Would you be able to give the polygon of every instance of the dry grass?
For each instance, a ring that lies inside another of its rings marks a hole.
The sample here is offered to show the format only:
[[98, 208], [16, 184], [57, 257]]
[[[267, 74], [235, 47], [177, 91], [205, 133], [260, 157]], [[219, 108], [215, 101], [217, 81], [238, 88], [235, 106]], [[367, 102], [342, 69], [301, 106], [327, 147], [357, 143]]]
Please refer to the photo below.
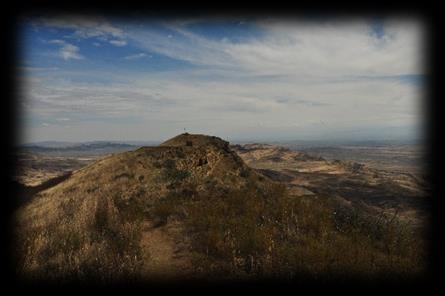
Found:
[[55, 279], [59, 280], [88, 279], [94, 278], [103, 281], [108, 281], [114, 279], [121, 279], [127, 275], [136, 273], [141, 263], [138, 242], [140, 238], [140, 224], [122, 219], [113, 203], [105, 198], [100, 198], [95, 202], [86, 200], [82, 205], [83, 211], [76, 211], [77, 204], [70, 200], [64, 201], [53, 205], [57, 207], [63, 207], [66, 216], [52, 216], [51, 212], [46, 213], [46, 219], [50, 219], [51, 223], [44, 226], [39, 224], [38, 216], [44, 214], [37, 208], [33, 208], [34, 216], [25, 221], [26, 225], [21, 225], [19, 229], [23, 230], [17, 237], [17, 245], [22, 247], [18, 251], [20, 260], [18, 264], [19, 272], [23, 270], [29, 279]]
[[[227, 144], [219, 140], [212, 146], [195, 147], [198, 138], [194, 137], [191, 146], [144, 148], [105, 158], [75, 173], [67, 180], [43, 192], [17, 213], [17, 272], [31, 278], [64, 280], [79, 279], [97, 279], [105, 282], [129, 278], [139, 279], [149, 254], [141, 248], [141, 240], [146, 233], [142, 226], [148, 222], [156, 227], [167, 226], [173, 221], [191, 242], [191, 249], [184, 250], [192, 260], [194, 271], [206, 277], [219, 278], [267, 277], [294, 278], [302, 274], [314, 277], [352, 274], [373, 277], [383, 274], [410, 275], [420, 273], [425, 266], [423, 241], [408, 227], [392, 216], [367, 216], [360, 209], [343, 207], [329, 197], [290, 197], [284, 186], [274, 182], [247, 167], [234, 153], [227, 151]], [[164, 241], [172, 241], [167, 236]]]
[[184, 219], [186, 227], [193, 238], [194, 264], [196, 269], [212, 277], [218, 276], [237, 277], [244, 276], [290, 278], [301, 275], [316, 277], [356, 276], [373, 278], [389, 273], [395, 276], [416, 275], [422, 272], [425, 265], [422, 241], [415, 233], [396, 219], [363, 217], [361, 213], [348, 209], [340, 209], [338, 205], [328, 200], [320, 198], [289, 198], [284, 187], [276, 183], [262, 190], [251, 186], [222, 196], [217, 194], [198, 195], [194, 200], [181, 201], [177, 199], [174, 203], [162, 203], [162, 216], [165, 220], [178, 212], [178, 208], [184, 208], [187, 214]]

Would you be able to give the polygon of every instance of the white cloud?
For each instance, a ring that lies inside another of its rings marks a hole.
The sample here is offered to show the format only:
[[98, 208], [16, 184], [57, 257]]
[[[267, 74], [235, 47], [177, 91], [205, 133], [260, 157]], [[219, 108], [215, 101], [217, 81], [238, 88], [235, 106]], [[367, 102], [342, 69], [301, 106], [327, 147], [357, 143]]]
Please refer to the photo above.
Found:
[[67, 15], [65, 16], [56, 17], [50, 18], [43, 18], [37, 21], [37, 23], [51, 28], [70, 29], [74, 30], [73, 36], [79, 38], [106, 37], [122, 38], [124, 36], [124, 32], [119, 28], [116, 27], [109, 22], [105, 19], [97, 16], [93, 17], [87, 17], [72, 15]]
[[[263, 135], [285, 134], [289, 135], [308, 134], [317, 131], [346, 131], [352, 128], [385, 130], [389, 127], [411, 127], [420, 125], [421, 119], [420, 109], [424, 95], [419, 85], [400, 82], [399, 76], [423, 74], [422, 28], [419, 23], [409, 21], [385, 22], [382, 36], [373, 35], [369, 22], [284, 23], [270, 20], [256, 23], [262, 33], [236, 42], [206, 38], [187, 29], [187, 22], [167, 24], [166, 28], [174, 32], [175, 39], [164, 32], [149, 26], [128, 28], [120, 37], [108, 33], [101, 35], [108, 42], [125, 38], [139, 47], [142, 52], [123, 57], [128, 61], [148, 57], [148, 51], [191, 63], [194, 67], [171, 71], [110, 73], [97, 71], [93, 76], [110, 78], [110, 83], [84, 83], [61, 80], [65, 73], [49, 75], [28, 84], [26, 95], [31, 102], [28, 111], [42, 118], [59, 118], [73, 116], [69, 126], [81, 136], [89, 118], [94, 118], [90, 131], [92, 138], [101, 136], [106, 129], [110, 134], [129, 136], [125, 131], [125, 120], [136, 121], [130, 130], [134, 138], [163, 137], [181, 132], [185, 125], [188, 130], [219, 135], [247, 135], [257, 133], [260, 122]], [[68, 43], [54, 40], [63, 49]], [[80, 122], [73, 118], [84, 118]]]
[[110, 40], [109, 43], [116, 46], [121, 46], [119, 47], [127, 45], [127, 42], [123, 40]]
[[137, 44], [141, 47], [173, 58], [182, 60], [199, 65], [230, 68], [265, 75], [288, 75], [308, 77], [332, 77], [362, 75], [397, 75], [417, 73], [422, 70], [422, 29], [421, 24], [409, 20], [405, 21], [386, 22], [384, 38], [380, 38], [371, 32], [371, 23], [366, 21], [350, 21], [318, 23], [265, 21], [257, 23], [262, 33], [261, 37], [251, 38], [239, 43], [222, 42], [205, 38], [189, 31], [185, 26], [169, 25], [168, 29], [175, 31], [179, 38], [170, 38], [163, 33], [150, 28], [130, 30], [127, 35]]
[[[137, 54], [131, 55], [124, 57], [124, 59], [129, 60], [139, 59], [147, 56], [147, 54], [143, 53], [139, 53]], [[150, 55], [149, 57], [151, 57]]]
[[65, 45], [66, 43], [64, 40], [56, 39], [52, 40], [51, 39], [48, 43], [52, 44]]
[[73, 59], [80, 60], [78, 59], [83, 59], [83, 56], [78, 53], [79, 52], [79, 48], [76, 46], [69, 44], [67, 44], [61, 48], [60, 53], [61, 57], [65, 60]]
[[[181, 132], [184, 126], [190, 131], [208, 133], [219, 135], [232, 135], [246, 136], [256, 131], [258, 122], [262, 123], [263, 136], [268, 136], [283, 133], [287, 135], [331, 130], [334, 136], [336, 131], [354, 128], [358, 129], [379, 128], [385, 131], [388, 126], [416, 126], [420, 123], [419, 105], [423, 94], [412, 85], [389, 81], [370, 80], [329, 83], [308, 83], [293, 81], [245, 81], [239, 76], [227, 81], [205, 80], [205, 73], [198, 74], [187, 70], [174, 73], [152, 74], [145, 75], [135, 74], [127, 78], [133, 82], [107, 84], [60, 81], [49, 78], [30, 87], [26, 95], [31, 102], [26, 111], [47, 120], [66, 114], [83, 120], [70, 120], [73, 130], [82, 129], [91, 124], [91, 139], [96, 130], [96, 137], [102, 137], [104, 130], [113, 138], [130, 136], [126, 133], [122, 133], [127, 121], [133, 122], [130, 129], [134, 139], [161, 138]], [[319, 124], [322, 119], [325, 125]], [[53, 131], [57, 134], [55, 125]], [[115, 132], [113, 137], [111, 131]]]
[[[125, 41], [125, 35], [123, 30], [115, 26], [102, 17], [85, 17], [70, 15], [51, 18], [42, 18], [35, 21], [35, 25], [45, 26], [53, 29], [69, 29], [74, 31], [71, 34], [66, 36], [66, 38], [86, 39], [90, 38], [94, 38], [103, 42], [108, 42], [113, 45], [121, 47], [127, 45], [127, 41]], [[60, 40], [53, 40], [55, 44], [62, 44], [66, 41]], [[76, 58], [75, 55], [65, 54], [68, 58]], [[94, 41], [93, 46], [100, 46], [100, 43]]]
[[61, 46], [58, 53], [58, 56], [65, 60], [75, 59], [76, 60], [84, 59], [84, 58], [79, 52], [79, 47], [76, 46], [72, 44], [66, 42], [62, 40], [52, 40], [48, 42], [51, 44], [56, 44], [60, 46]]

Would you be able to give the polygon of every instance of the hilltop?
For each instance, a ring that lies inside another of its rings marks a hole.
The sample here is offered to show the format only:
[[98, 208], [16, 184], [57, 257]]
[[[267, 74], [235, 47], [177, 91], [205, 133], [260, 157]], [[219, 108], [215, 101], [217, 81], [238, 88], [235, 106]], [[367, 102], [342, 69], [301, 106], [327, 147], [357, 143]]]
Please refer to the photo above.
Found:
[[[183, 265], [190, 267], [189, 259], [171, 260], [176, 262], [164, 262], [166, 266], [159, 266], [158, 258], [150, 259], [149, 251], [161, 253], [170, 248], [177, 248], [172, 242], [178, 238], [173, 234], [182, 231], [182, 227], [178, 224], [171, 229], [171, 223], [160, 233], [158, 227], [166, 224], [174, 205], [181, 198], [192, 200], [198, 193], [203, 196], [224, 196], [249, 187], [264, 190], [273, 182], [250, 169], [229, 147], [227, 142], [215, 137], [183, 134], [155, 147], [147, 147], [106, 157], [72, 173], [67, 179], [55, 186], [38, 193], [31, 202], [18, 211], [18, 227], [19, 239], [23, 254], [21, 263], [27, 274], [43, 276], [58, 276], [52, 271], [61, 269], [67, 274], [88, 270], [95, 266], [101, 270], [116, 273], [117, 276], [136, 270], [153, 274], [187, 272]], [[164, 246], [140, 247], [152, 240], [154, 236], [158, 236], [158, 243]], [[183, 242], [184, 257], [190, 257], [187, 244]], [[177, 270], [171, 268], [178, 263]], [[115, 248], [120, 250], [116, 253]]]
[[211, 278], [215, 279], [255, 277], [294, 277], [298, 275], [341, 274], [352, 271], [364, 275], [377, 275], [381, 272], [389, 270], [395, 274], [418, 273], [423, 269], [421, 240], [409, 229], [384, 217], [360, 216], [356, 208], [342, 207], [313, 188], [309, 189], [310, 194], [297, 194], [279, 178], [286, 178], [282, 170], [272, 174], [269, 169], [253, 168], [247, 164], [256, 161], [279, 163], [291, 162], [323, 164], [323, 159], [271, 146], [233, 146], [218, 137], [184, 133], [154, 147], [145, 147], [104, 157], [64, 177], [61, 182], [37, 193], [30, 202], [19, 208], [16, 214], [17, 266], [20, 275], [31, 278], [58, 279], [89, 279], [97, 277], [105, 281], [121, 279]]

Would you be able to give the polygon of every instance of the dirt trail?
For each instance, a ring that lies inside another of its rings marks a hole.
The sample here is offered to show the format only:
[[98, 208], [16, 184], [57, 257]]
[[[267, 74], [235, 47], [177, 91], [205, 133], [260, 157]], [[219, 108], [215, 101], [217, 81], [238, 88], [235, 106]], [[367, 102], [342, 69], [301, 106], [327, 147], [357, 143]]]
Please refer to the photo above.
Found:
[[143, 231], [141, 241], [144, 263], [143, 270], [144, 274], [152, 278], [162, 277], [163, 278], [189, 277], [192, 273], [192, 266], [188, 249], [188, 245], [181, 234], [181, 228], [177, 223], [171, 222], [166, 225], [158, 227], [154, 227], [152, 221], [146, 221], [143, 225]]

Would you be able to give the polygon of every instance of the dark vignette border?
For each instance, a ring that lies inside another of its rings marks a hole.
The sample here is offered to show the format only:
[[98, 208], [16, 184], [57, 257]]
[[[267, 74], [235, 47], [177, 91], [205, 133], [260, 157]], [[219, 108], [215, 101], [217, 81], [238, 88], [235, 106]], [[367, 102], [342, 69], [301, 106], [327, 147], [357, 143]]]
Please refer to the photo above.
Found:
[[[3, 233], [2, 258], [3, 280], [13, 289], [34, 291], [36, 289], [72, 291], [87, 290], [92, 292], [94, 288], [107, 289], [117, 292], [125, 292], [129, 289], [145, 289], [150, 292], [183, 292], [187, 289], [195, 289], [205, 288], [213, 292], [221, 292], [225, 287], [233, 288], [238, 292], [249, 292], [290, 288], [299, 293], [303, 287], [312, 292], [342, 286], [355, 293], [370, 292], [376, 288], [394, 292], [418, 290], [424, 292], [436, 285], [441, 268], [441, 260], [439, 243], [440, 231], [439, 223], [441, 204], [440, 171], [441, 167], [440, 154], [439, 122], [440, 116], [438, 84], [439, 74], [439, 23], [434, 11], [440, 11], [438, 7], [417, 5], [413, 6], [406, 3], [392, 4], [387, 2], [379, 5], [375, 2], [368, 4], [362, 4], [317, 3], [317, 5], [279, 6], [265, 5], [259, 2], [229, 7], [227, 3], [209, 8], [209, 2], [200, 4], [187, 2], [177, 3], [169, 3], [170, 7], [152, 2], [131, 3], [127, 1], [115, 2], [105, 2], [79, 1], [70, 3], [42, 0], [44, 1], [30, 1], [26, 4], [18, 3], [2, 14], [2, 39], [4, 43], [0, 47], [3, 64], [1, 68], [2, 74], [2, 113], [1, 117], [2, 135], [2, 191], [3, 201], [1, 205]], [[44, 282], [32, 283], [20, 281], [14, 272], [14, 260], [11, 255], [13, 252], [11, 215], [15, 206], [14, 200], [17, 190], [10, 181], [15, 169], [14, 148], [20, 132], [17, 120], [19, 109], [16, 98], [19, 86], [16, 80], [17, 75], [16, 71], [20, 49], [18, 24], [22, 18], [50, 14], [70, 14], [98, 14], [108, 16], [124, 17], [134, 15], [150, 17], [159, 16], [179, 17], [184, 16], [239, 16], [293, 18], [301, 16], [333, 16], [343, 18], [395, 16], [404, 16], [418, 18], [424, 23], [426, 30], [426, 90], [427, 101], [424, 110], [427, 125], [424, 133], [428, 153], [426, 161], [428, 165], [427, 170], [432, 186], [432, 209], [431, 230], [428, 234], [431, 240], [430, 251], [429, 270], [425, 275], [405, 281], [392, 280], [391, 275], [371, 282], [357, 277], [314, 281], [303, 278], [292, 282], [268, 278], [250, 282], [231, 281], [227, 282], [176, 282], [172, 283], [160, 282], [121, 282], [106, 286], [100, 285], [93, 281], [85, 283], [73, 283], [66, 285]]]

